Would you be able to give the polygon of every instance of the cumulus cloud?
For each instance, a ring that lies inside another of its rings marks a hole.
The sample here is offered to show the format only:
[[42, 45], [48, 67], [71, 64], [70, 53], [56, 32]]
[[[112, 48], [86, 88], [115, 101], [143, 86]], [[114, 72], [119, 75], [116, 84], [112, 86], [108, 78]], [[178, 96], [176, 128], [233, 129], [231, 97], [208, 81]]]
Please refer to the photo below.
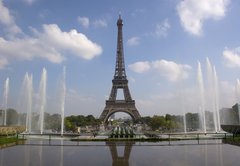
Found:
[[164, 21], [156, 25], [155, 35], [158, 37], [166, 37], [167, 35], [167, 33], [170, 27], [171, 27], [169, 23], [168, 19], [165, 19]]
[[240, 67], [240, 47], [232, 50], [229, 49], [225, 49], [223, 52], [223, 56], [224, 62], [226, 66], [231, 68]]
[[97, 27], [107, 27], [107, 21], [104, 19], [98, 19], [100, 20], [95, 20], [93, 23], [94, 26]]
[[168, 80], [172, 82], [178, 81], [181, 80], [188, 78], [189, 74], [188, 72], [191, 68], [191, 66], [184, 64], [178, 64], [172, 61], [162, 60], [158, 60], [153, 62], [152, 61], [153, 68], [157, 69], [161, 75], [165, 77]]
[[[93, 42], [89, 39], [84, 34], [80, 33], [75, 29], [71, 29], [70, 31], [62, 31], [57, 24], [46, 24], [42, 26], [42, 30], [40, 31], [31, 27], [30, 26], [30, 30], [32, 30], [33, 34], [31, 37], [23, 33], [21, 29], [16, 25], [14, 18], [10, 13], [9, 8], [5, 7], [2, 0], [0, 0], [0, 23], [8, 30], [9, 34], [7, 34], [8, 38], [0, 37], [0, 69], [3, 69], [10, 61], [14, 59], [21, 60], [31, 60], [35, 58], [40, 58], [45, 59], [53, 63], [61, 63], [66, 57], [66, 55], [70, 55], [77, 56], [84, 59], [89, 60], [101, 54], [102, 50], [101, 46]], [[29, 0], [25, 2], [33, 3], [36, 0]], [[20, 33], [22, 35], [16, 35]]]
[[108, 26], [107, 21], [106, 19], [99, 19], [92, 21], [93, 20], [89, 21], [91, 20], [87, 17], [80, 17], [80, 15], [77, 19], [78, 23], [85, 28], [89, 28], [90, 25], [95, 27], [96, 28], [104, 28]]
[[[65, 58], [64, 53], [66, 53], [77, 56], [84, 59], [89, 60], [102, 53], [102, 48], [98, 45], [87, 38], [84, 34], [77, 32], [77, 30], [73, 29], [68, 32], [63, 31], [55, 24], [48, 24], [50, 25], [45, 24], [41, 32], [37, 30], [32, 28], [34, 35], [33, 37], [18, 38], [14, 38], [10, 40], [7, 40], [1, 37], [0, 38], [0, 56], [7, 58], [7, 60], [13, 59], [30, 60], [34, 58], [42, 58], [47, 60], [53, 63], [61, 63]], [[6, 60], [3, 64], [7, 64]]]
[[137, 73], [143, 73], [151, 69], [155, 69], [157, 71], [164, 77], [169, 81], [174, 82], [181, 80], [187, 79], [189, 75], [189, 71], [191, 68], [192, 67], [186, 64], [178, 64], [172, 61], [162, 60], [157, 60], [155, 61], [150, 62], [146, 61], [142, 62], [137, 62], [129, 65], [128, 67], [133, 71]]
[[68, 32], [64, 32], [55, 24], [51, 24], [49, 25], [43, 25], [43, 32], [39, 34], [38, 38], [42, 40], [47, 43], [48, 43], [53, 46], [59, 50], [64, 50], [72, 52], [73, 54], [82, 58], [85, 59], [89, 60], [102, 53], [102, 48], [98, 45], [90, 40], [83, 34], [78, 32], [77, 30], [73, 29]]
[[40, 57], [49, 60], [50, 62], [59, 63], [63, 61], [63, 58], [57, 50], [50, 46], [45, 45], [43, 42], [37, 39], [31, 38], [18, 39], [10, 40], [5, 40], [4, 38], [0, 38], [0, 54], [2, 57], [6, 57], [8, 58], [7, 61], [12, 60], [10, 59], [30, 60], [34, 58], [35, 57]]
[[90, 23], [89, 18], [85, 17], [78, 17], [77, 20], [81, 26], [85, 27], [83, 28], [88, 28]]
[[133, 37], [127, 40], [127, 45], [132, 46], [134, 46], [139, 45], [140, 41], [140, 38], [138, 37]]
[[0, 23], [6, 26], [6, 29], [8, 33], [14, 34], [21, 33], [22, 31], [16, 24], [14, 18], [10, 13], [9, 9], [6, 7], [4, 5], [2, 1], [3, 0], [0, 0]]
[[208, 19], [218, 20], [224, 17], [226, 13], [227, 7], [230, 1], [230, 0], [185, 0], [180, 2], [177, 6], [177, 11], [180, 18], [181, 23], [185, 30], [190, 33], [198, 36], [202, 34], [202, 30], [203, 22]]
[[133, 71], [137, 73], [143, 73], [149, 70], [150, 68], [150, 63], [146, 61], [142, 62], [137, 62], [133, 64], [130, 64], [128, 67]]

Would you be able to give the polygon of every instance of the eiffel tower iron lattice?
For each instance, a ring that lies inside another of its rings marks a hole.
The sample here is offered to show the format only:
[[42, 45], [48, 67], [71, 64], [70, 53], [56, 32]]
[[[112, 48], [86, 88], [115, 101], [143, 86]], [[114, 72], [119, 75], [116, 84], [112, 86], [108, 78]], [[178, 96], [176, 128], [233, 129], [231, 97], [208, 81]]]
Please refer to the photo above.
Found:
[[[100, 116], [100, 120], [101, 120], [105, 123], [107, 122], [108, 118], [112, 115], [117, 112], [124, 112], [128, 114], [132, 117], [133, 120], [139, 119], [141, 117], [135, 105], [135, 101], [133, 100], [132, 99], [128, 86], [128, 82], [126, 74], [124, 61], [123, 40], [122, 29], [123, 25], [123, 21], [120, 15], [119, 18], [117, 22], [118, 31], [117, 42], [117, 46], [116, 61], [115, 72], [114, 77], [112, 81], [112, 86], [111, 93], [108, 100], [106, 100], [106, 104], [104, 109]], [[119, 89], [123, 89], [124, 100], [117, 100], [117, 93]]]

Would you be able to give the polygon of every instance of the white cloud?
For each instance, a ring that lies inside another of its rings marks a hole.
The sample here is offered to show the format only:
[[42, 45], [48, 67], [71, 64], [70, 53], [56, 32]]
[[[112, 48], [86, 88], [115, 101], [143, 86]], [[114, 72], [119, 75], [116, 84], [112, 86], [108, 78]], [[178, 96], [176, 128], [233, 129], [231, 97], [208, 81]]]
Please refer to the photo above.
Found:
[[[6, 36], [10, 38], [0, 37], [0, 69], [4, 68], [10, 61], [14, 59], [23, 60], [31, 60], [34, 58], [42, 58], [47, 60], [53, 63], [60, 63], [64, 60], [66, 55], [72, 55], [77, 56], [84, 59], [89, 60], [101, 54], [103, 49], [97, 44], [88, 39], [84, 34], [77, 32], [77, 30], [73, 29], [68, 32], [63, 31], [55, 24], [43, 25], [43, 30], [39, 31], [31, 27], [29, 28], [33, 31], [33, 36], [29, 36], [23, 33], [21, 29], [16, 25], [14, 18], [10, 13], [9, 9], [3, 5], [3, 1], [0, 0], [0, 22], [8, 32]], [[33, 0], [26, 2], [33, 2]], [[16, 35], [20, 33], [22, 35]]]
[[97, 28], [106, 27], [108, 26], [106, 19], [100, 19], [93, 21], [89, 21], [91, 20], [87, 17], [80, 17], [80, 15], [77, 19], [78, 23], [85, 28], [87, 28], [91, 25], [92, 25]]
[[81, 26], [85, 27], [83, 28], [88, 28], [90, 23], [89, 18], [85, 17], [78, 17], [77, 20]]
[[180, 80], [187, 79], [189, 75], [188, 70], [192, 69], [191, 68], [191, 66], [184, 64], [178, 64], [172, 61], [162, 60], [152, 61], [153, 68], [157, 69], [161, 75], [165, 77], [168, 80], [172, 82], [178, 81]]
[[168, 19], [165, 19], [163, 22], [156, 25], [155, 35], [158, 37], [166, 37], [167, 35], [167, 33], [170, 27], [171, 27], [169, 23]]
[[142, 62], [137, 62], [133, 64], [130, 64], [128, 67], [133, 71], [137, 73], [143, 73], [149, 70], [150, 68], [150, 63], [146, 61]]
[[162, 60], [157, 60], [152, 62], [144, 61], [136, 62], [128, 66], [131, 70], [137, 73], [143, 73], [151, 69], [151, 68], [156, 70], [164, 77], [169, 81], [174, 82], [185, 79], [187, 79], [189, 75], [189, 71], [191, 68], [191, 66], [184, 64], [178, 64], [172, 61]]
[[[60, 29], [57, 24], [52, 24], [48, 25], [43, 25], [43, 32], [36, 31], [38, 30], [32, 28], [33, 32], [35, 33], [35, 37], [15, 38], [8, 40], [0, 37], [0, 57], [4, 58], [4, 56], [8, 60], [13, 59], [30, 60], [34, 58], [42, 58], [47, 60], [53, 63], [61, 63], [65, 58], [64, 53], [68, 52], [72, 55], [80, 57], [84, 59], [89, 60], [102, 53], [102, 48], [98, 45], [89, 40], [85, 35], [78, 32], [74, 29], [70, 30], [69, 32], [65, 32]], [[3, 64], [7, 65], [6, 60]]]
[[185, 0], [180, 2], [177, 6], [177, 11], [181, 21], [181, 23], [185, 30], [190, 33], [194, 35], [198, 35], [198, 36], [202, 34], [202, 30], [203, 22], [208, 19], [211, 19], [218, 20], [225, 16], [228, 4], [229, 4], [230, 0]]
[[133, 37], [129, 39], [128, 38], [127, 45], [132, 46], [134, 46], [139, 45], [140, 41], [140, 38], [138, 37]]
[[2, 38], [0, 38], [0, 55], [3, 56], [4, 56], [9, 59], [8, 60], [12, 59], [29, 60], [33, 59], [34, 57], [38, 57], [46, 59], [54, 63], [61, 63], [63, 60], [64, 59], [62, 55], [54, 48], [50, 46], [45, 45], [43, 42], [38, 39], [30, 38], [9, 40], [6, 40]]
[[6, 28], [7, 32], [15, 34], [20, 33], [21, 33], [21, 29], [16, 25], [14, 18], [10, 13], [9, 9], [6, 7], [4, 5], [2, 1], [3, 0], [0, 0], [0, 23], [6, 26]]
[[107, 21], [104, 19], [98, 19], [100, 20], [95, 20], [93, 23], [94, 26], [97, 27], [107, 27]]
[[240, 48], [237, 48], [233, 50], [225, 49], [223, 52], [223, 57], [225, 65], [231, 68], [238, 67], [240, 67]]
[[102, 53], [102, 48], [98, 45], [89, 40], [84, 34], [77, 32], [77, 30], [73, 29], [68, 32], [64, 32], [55, 24], [52, 24], [48, 25], [43, 25], [44, 32], [40, 33], [39, 38], [45, 42], [53, 46], [59, 50], [64, 50], [72, 52], [75, 56], [78, 56], [84, 59], [90, 60], [91, 59], [98, 55]]

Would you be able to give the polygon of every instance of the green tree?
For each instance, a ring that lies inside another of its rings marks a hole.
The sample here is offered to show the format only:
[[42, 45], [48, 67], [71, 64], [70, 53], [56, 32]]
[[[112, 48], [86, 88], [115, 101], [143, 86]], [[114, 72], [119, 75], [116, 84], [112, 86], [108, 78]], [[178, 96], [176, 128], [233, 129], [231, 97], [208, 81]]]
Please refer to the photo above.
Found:
[[152, 130], [158, 130], [161, 126], [161, 128], [165, 127], [165, 118], [163, 116], [159, 116], [155, 115], [151, 118], [150, 124], [150, 128], [151, 126]]
[[70, 120], [67, 118], [65, 118], [64, 122], [65, 126], [65, 130], [68, 131], [75, 131], [76, 126], [72, 124]]
[[97, 119], [92, 115], [82, 116], [84, 115], [76, 115], [78, 116], [70, 115], [72, 116], [65, 117], [65, 129], [68, 130], [75, 131], [76, 127], [89, 126], [95, 126], [96, 128], [100, 125], [101, 121], [98, 119]]
[[8, 109], [7, 110], [7, 119], [6, 124], [9, 125], [17, 125], [18, 123], [18, 114], [16, 110], [10, 108]]
[[61, 116], [60, 114], [56, 114], [50, 115], [49, 113], [45, 113], [45, 129], [49, 129], [57, 131], [60, 131], [61, 127]]
[[196, 113], [188, 113], [184, 116], [186, 116], [186, 125], [188, 130], [195, 130], [199, 129], [199, 123], [200, 123], [199, 119], [199, 115]]

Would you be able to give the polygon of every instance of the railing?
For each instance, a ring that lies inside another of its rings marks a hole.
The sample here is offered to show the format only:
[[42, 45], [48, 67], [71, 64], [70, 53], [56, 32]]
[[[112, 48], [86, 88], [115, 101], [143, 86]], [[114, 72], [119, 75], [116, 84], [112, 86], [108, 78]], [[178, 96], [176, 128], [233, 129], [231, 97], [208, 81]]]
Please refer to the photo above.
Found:
[[[169, 145], [171, 141], [184, 140], [197, 140], [199, 145], [199, 141], [202, 140], [220, 139], [227, 139], [228, 136], [232, 136], [233, 139], [234, 137], [234, 135], [229, 133], [224, 132], [223, 134], [222, 132], [216, 133], [211, 132], [203, 133], [199, 133], [201, 132], [195, 133], [194, 132], [192, 133], [159, 133], [151, 131], [144, 131], [144, 134], [151, 138], [155, 138], [157, 140], [164, 140], [169, 142]], [[138, 137], [140, 136], [139, 134]]]

